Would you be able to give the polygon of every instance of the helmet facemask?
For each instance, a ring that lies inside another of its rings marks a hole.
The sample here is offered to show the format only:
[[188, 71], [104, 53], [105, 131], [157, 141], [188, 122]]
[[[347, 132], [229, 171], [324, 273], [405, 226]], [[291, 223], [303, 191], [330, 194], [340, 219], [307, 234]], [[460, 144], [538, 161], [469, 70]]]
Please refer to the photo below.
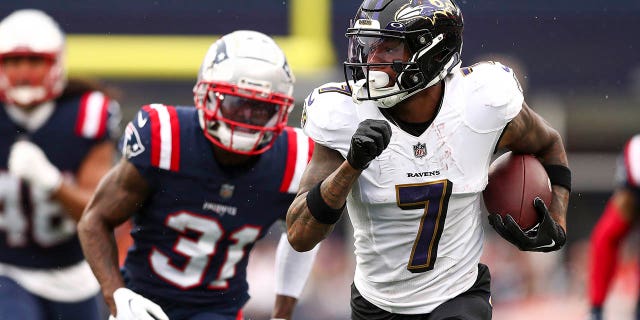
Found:
[[[373, 100], [381, 102], [380, 107], [391, 107], [411, 93], [424, 87], [424, 79], [418, 65], [414, 59], [415, 55], [411, 54], [404, 35], [396, 32], [382, 32], [378, 29], [348, 29], [353, 31], [347, 33], [349, 40], [349, 53], [348, 62], [344, 63], [345, 76], [348, 82], [350, 73], [353, 81], [353, 87], [354, 99], [358, 101]], [[394, 56], [387, 59], [381, 58], [386, 62], [379, 62], [371, 55], [384, 55], [389, 52]], [[410, 58], [401, 58], [404, 54]], [[376, 53], [382, 50], [386, 53]], [[391, 78], [388, 71], [392, 73]], [[388, 72], [383, 71], [385, 68]]]
[[196, 96], [196, 105], [201, 111], [205, 136], [213, 143], [219, 147], [231, 152], [248, 155], [254, 155], [262, 153], [269, 149], [286, 124], [288, 116], [293, 104], [293, 98], [275, 93], [267, 94], [254, 89], [240, 87], [218, 82], [199, 82], [194, 89]]

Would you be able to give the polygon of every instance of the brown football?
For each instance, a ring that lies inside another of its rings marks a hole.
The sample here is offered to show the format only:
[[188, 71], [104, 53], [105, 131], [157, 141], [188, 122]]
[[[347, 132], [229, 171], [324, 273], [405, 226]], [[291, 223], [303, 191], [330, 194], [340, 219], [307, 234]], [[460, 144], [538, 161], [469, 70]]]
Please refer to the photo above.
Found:
[[491, 163], [489, 170], [488, 184], [483, 193], [484, 202], [489, 213], [495, 213], [500, 215], [504, 218], [507, 214], [511, 215], [523, 230], [531, 229], [538, 221], [538, 214], [533, 205], [535, 197], [540, 197], [549, 207], [552, 197], [551, 185], [547, 174], [541, 163], [533, 155], [517, 154], [506, 152]]

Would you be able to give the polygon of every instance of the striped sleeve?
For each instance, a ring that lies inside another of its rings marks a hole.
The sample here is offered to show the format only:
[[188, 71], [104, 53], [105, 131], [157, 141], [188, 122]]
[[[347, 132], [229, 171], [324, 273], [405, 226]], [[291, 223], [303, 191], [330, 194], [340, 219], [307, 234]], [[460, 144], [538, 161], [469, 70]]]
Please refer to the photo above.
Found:
[[75, 133], [80, 136], [90, 139], [99, 139], [105, 136], [107, 129], [109, 98], [99, 91], [92, 91], [85, 94], [81, 97], [75, 127]]
[[627, 177], [626, 177], [628, 185], [635, 187], [640, 187], [640, 135], [636, 135], [625, 145], [624, 152], [624, 163], [626, 171]]
[[297, 193], [301, 178], [308, 162], [310, 161], [314, 146], [313, 141], [303, 133], [302, 129], [289, 127], [285, 127], [285, 131], [288, 141], [286, 164], [284, 175], [280, 188], [280, 192], [293, 193]]
[[[174, 107], [167, 106], [159, 104], [151, 104], [141, 108], [148, 113], [150, 129], [150, 161], [152, 166], [167, 170], [175, 171], [179, 171], [180, 155], [180, 128], [177, 113]], [[137, 119], [138, 122], [147, 121], [143, 119]]]

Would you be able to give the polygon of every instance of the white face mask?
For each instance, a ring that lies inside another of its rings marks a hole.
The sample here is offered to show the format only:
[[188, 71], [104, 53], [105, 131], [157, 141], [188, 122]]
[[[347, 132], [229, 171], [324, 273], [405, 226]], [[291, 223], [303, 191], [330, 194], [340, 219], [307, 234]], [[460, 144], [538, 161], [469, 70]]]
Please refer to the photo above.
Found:
[[[361, 103], [363, 98], [367, 98], [369, 94], [372, 96], [377, 96], [384, 95], [401, 90], [397, 84], [386, 88], [389, 82], [389, 76], [386, 72], [371, 70], [373, 71], [369, 71], [369, 81], [367, 84], [366, 79], [362, 79], [353, 84], [353, 89], [352, 98], [357, 103]], [[400, 93], [388, 97], [376, 99], [373, 101], [377, 102], [380, 108], [388, 108], [393, 106], [405, 98], [408, 93]]]
[[259, 144], [260, 133], [252, 133], [240, 132], [236, 131], [232, 133], [231, 129], [227, 125], [226, 123], [220, 121], [217, 126], [217, 130], [214, 131], [212, 130], [209, 131], [211, 135], [219, 139], [222, 144], [231, 148], [232, 149], [240, 151], [248, 151], [252, 150], [255, 146]]
[[33, 104], [37, 101], [41, 101], [45, 98], [47, 93], [45, 88], [42, 86], [19, 86], [12, 88], [8, 89], [6, 93], [8, 99], [12, 101], [16, 104], [20, 106], [28, 106]]
[[[210, 123], [206, 129], [210, 135], [218, 140], [223, 145], [231, 149], [243, 152], [247, 152], [255, 149], [255, 147], [260, 145], [269, 139], [273, 135], [269, 131], [263, 134], [260, 132], [251, 133], [247, 132], [243, 132], [239, 129], [232, 131], [228, 124], [223, 121], [218, 121], [214, 124]], [[206, 127], [203, 110], [199, 110], [199, 120], [201, 128], [205, 128]], [[265, 126], [273, 126], [276, 121], [277, 115], [274, 116]]]

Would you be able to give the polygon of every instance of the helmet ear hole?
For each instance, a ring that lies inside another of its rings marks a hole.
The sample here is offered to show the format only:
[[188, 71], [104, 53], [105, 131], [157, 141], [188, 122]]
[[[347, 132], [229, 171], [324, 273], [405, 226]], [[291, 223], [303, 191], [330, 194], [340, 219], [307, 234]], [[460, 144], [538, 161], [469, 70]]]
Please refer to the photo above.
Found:
[[421, 30], [421, 32], [413, 35], [414, 36], [407, 36], [406, 41], [408, 45], [411, 52], [414, 53], [418, 52], [421, 49], [430, 46], [432, 42], [433, 37], [432, 33], [428, 30]]
[[408, 71], [403, 73], [401, 78], [400, 79], [400, 86], [403, 88], [411, 88], [416, 86], [420, 84], [424, 81], [424, 77], [421, 72], [417, 71]]

